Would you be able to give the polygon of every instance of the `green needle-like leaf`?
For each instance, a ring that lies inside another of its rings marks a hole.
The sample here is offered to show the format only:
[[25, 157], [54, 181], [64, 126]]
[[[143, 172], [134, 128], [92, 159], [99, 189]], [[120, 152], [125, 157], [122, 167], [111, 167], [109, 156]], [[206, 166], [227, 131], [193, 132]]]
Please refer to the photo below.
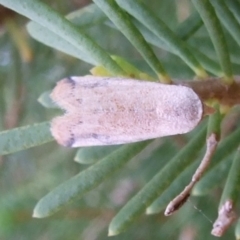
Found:
[[210, 115], [208, 123], [208, 131], [207, 136], [209, 137], [213, 132], [216, 136], [217, 141], [219, 138], [220, 140], [221, 130], [221, 122], [223, 118], [223, 115], [220, 113], [219, 104], [215, 104], [214, 109], [215, 107], [215, 113]]
[[186, 44], [166, 26], [160, 19], [156, 17], [154, 13], [150, 11], [146, 5], [139, 1], [131, 0], [117, 0], [118, 4], [137, 19], [140, 22], [144, 25], [157, 36], [167, 45], [172, 49], [174, 49], [174, 52], [188, 64], [196, 74], [200, 77], [205, 77], [206, 73], [194, 56], [189, 50]]
[[141, 54], [147, 62], [151, 68], [155, 71], [157, 75], [160, 79], [160, 81], [167, 83], [170, 83], [171, 81], [167, 75], [164, 69], [151, 48], [145, 40], [139, 31], [134, 25], [131, 21], [129, 17], [115, 2], [116, 1], [108, 0], [93, 0], [104, 12], [115, 25], [127, 38], [133, 45]]
[[[146, 73], [143, 72], [138, 69], [130, 63], [125, 59], [121, 57], [115, 55], [111, 55], [112, 59], [123, 69], [130, 78], [140, 79], [144, 80], [155, 81], [155, 79]], [[93, 74], [91, 75], [100, 76], [111, 76], [108, 71], [104, 68], [100, 66], [97, 66], [93, 68], [89, 71]]]
[[50, 47], [58, 50], [69, 55], [81, 60], [90, 64], [95, 65], [98, 63], [87, 54], [82, 51], [58, 35], [56, 34], [44, 27], [35, 22], [32, 21], [27, 24], [27, 29], [29, 33], [33, 38], [42, 43]]
[[235, 207], [236, 205], [237, 207], [237, 202], [239, 201], [240, 187], [240, 150], [238, 149], [235, 154], [235, 156], [231, 166], [223, 192], [221, 198], [219, 205], [220, 208], [227, 200], [233, 201], [232, 202]]
[[145, 187], [138, 192], [120, 211], [113, 219], [109, 227], [109, 236], [116, 235], [123, 231], [131, 225], [136, 218], [140, 216], [151, 203], [166, 190], [178, 175], [190, 164], [194, 161], [198, 153], [203, 146], [205, 142], [206, 132], [205, 126], [184, 148], [182, 148], [174, 158], [159, 171], [145, 186]]
[[207, 56], [197, 49], [192, 47], [191, 46], [192, 51], [198, 60], [206, 70], [213, 74], [217, 76], [222, 76], [223, 74], [223, 73], [219, 65], [220, 64], [218, 64]]
[[3, 155], [16, 152], [22, 150], [30, 148], [36, 146], [41, 145], [48, 142], [53, 141], [53, 138], [50, 132], [50, 126], [49, 122], [42, 122], [44, 123], [40, 123], [22, 127], [17, 128], [0, 132], [0, 155]]
[[225, 2], [234, 15], [235, 17], [238, 21], [240, 24], [240, 2], [235, 0], [229, 0], [225, 1]]
[[67, 204], [75, 199], [83, 196], [84, 194], [100, 184], [102, 182], [108, 177], [112, 175], [115, 171], [121, 168], [126, 162], [130, 160], [136, 155], [144, 149], [151, 141], [147, 141], [143, 142], [130, 144], [124, 146], [113, 152], [100, 161], [95, 164], [62, 184], [49, 193], [38, 202], [34, 210], [33, 216], [39, 218], [46, 217], [56, 212], [62, 208]]
[[[153, 33], [141, 24], [138, 22], [134, 21], [134, 23], [137, 27], [148, 43], [149, 43], [154, 46], [177, 55], [177, 52], [166, 43], [165, 43], [158, 37]], [[192, 53], [193, 53], [204, 68], [211, 73], [217, 76], [222, 76], [223, 74], [221, 69], [218, 64], [207, 56], [197, 49], [190, 46], [188, 47], [190, 48]], [[109, 25], [112, 27], [114, 26], [111, 24], [107, 24]]]
[[193, 35], [203, 24], [203, 23], [198, 13], [199, 12], [195, 12], [192, 14], [184, 21], [178, 26], [176, 30], [176, 34], [183, 40], [185, 41]]
[[74, 159], [77, 162], [83, 164], [91, 164], [95, 163], [113, 152], [114, 151], [118, 149], [122, 145], [111, 145], [109, 146], [102, 146], [86, 147], [79, 149]]
[[[28, 31], [32, 37], [46, 45], [56, 49], [93, 65], [98, 63], [88, 55], [90, 54], [86, 54], [78, 48], [74, 46], [63, 38], [44, 27], [34, 21], [30, 21], [27, 25]], [[94, 4], [90, 4], [90, 5], [70, 13], [65, 17], [70, 21], [76, 26], [82, 28], [80, 29], [85, 29], [95, 25], [102, 22], [107, 19], [103, 12]]]
[[39, 96], [38, 101], [41, 105], [47, 108], [59, 108], [57, 104], [54, 102], [53, 101], [50, 96], [51, 92], [51, 90], [49, 91], [44, 92]]
[[[174, 54], [177, 54], [176, 51], [166, 44], [158, 37], [153, 33], [141, 24], [137, 23], [139, 22], [134, 22], [138, 29], [144, 37], [148, 43], [149, 43], [152, 45], [161, 49], [165, 49], [163, 50], [168, 51]], [[198, 60], [206, 70], [213, 74], [217, 76], [222, 76], [223, 74], [221, 69], [218, 64], [208, 57], [202, 53], [197, 49], [189, 46], [189, 47]]]
[[240, 240], [240, 218], [237, 222], [235, 229], [235, 234], [236, 240]]
[[224, 78], [223, 79], [224, 83], [229, 84], [233, 83], [232, 69], [231, 65], [230, 58], [224, 34], [219, 21], [217, 17], [213, 7], [210, 3], [209, 0], [192, 0], [192, 1], [200, 15], [208, 31], [210, 37], [212, 41], [219, 60], [222, 69], [224, 74]]
[[211, 1], [211, 2], [215, 9], [218, 17], [225, 27], [228, 32], [229, 30], [229, 32], [235, 40], [240, 47], [240, 25], [237, 21], [233, 14], [228, 8], [225, 2], [224, 1], [212, 0]]
[[0, 0], [0, 4], [17, 12], [23, 15], [36, 22], [42, 26], [48, 29], [59, 36], [72, 45], [87, 55], [96, 62], [100, 65], [104, 66], [107, 69], [113, 74], [120, 75], [125, 75], [125, 73], [112, 59], [106, 52], [89, 37], [79, 29], [77, 28], [66, 19], [57, 12], [52, 9], [41, 1], [37, 0]]
[[70, 13], [66, 15], [66, 18], [77, 26], [81, 28], [86, 29], [96, 25], [99, 24], [103, 23], [107, 18], [105, 14], [94, 4], [90, 4], [86, 6]]

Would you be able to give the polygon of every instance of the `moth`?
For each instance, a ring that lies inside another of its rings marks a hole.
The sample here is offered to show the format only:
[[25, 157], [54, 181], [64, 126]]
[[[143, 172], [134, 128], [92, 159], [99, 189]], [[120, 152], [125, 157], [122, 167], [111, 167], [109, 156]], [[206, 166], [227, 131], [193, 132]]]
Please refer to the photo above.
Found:
[[56, 104], [65, 111], [65, 115], [54, 118], [51, 123], [51, 133], [58, 143], [64, 146], [71, 147], [124, 144], [129, 143], [166, 136], [181, 134], [189, 132], [197, 126], [203, 117], [203, 103], [197, 94], [190, 88], [183, 86], [169, 85], [153, 82], [125, 78], [111, 77], [104, 77], [86, 76], [80, 77], [72, 76], [59, 81], [51, 93], [51, 97]]

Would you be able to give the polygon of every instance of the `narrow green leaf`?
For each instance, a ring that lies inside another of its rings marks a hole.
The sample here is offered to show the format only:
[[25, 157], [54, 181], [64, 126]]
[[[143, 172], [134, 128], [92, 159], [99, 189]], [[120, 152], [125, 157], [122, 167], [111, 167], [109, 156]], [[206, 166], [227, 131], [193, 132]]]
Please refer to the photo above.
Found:
[[[196, 32], [203, 24], [202, 20], [197, 12], [195, 12], [182, 23], [177, 27], [176, 32], [179, 37], [183, 40], [186, 40]], [[223, 74], [221, 69], [220, 69], [219, 65], [207, 56], [202, 53], [202, 52], [195, 48], [194, 47], [188, 46], [191, 51], [203, 67], [209, 72], [217, 76], [222, 76]]]
[[177, 176], [190, 164], [194, 161], [198, 153], [201, 149], [205, 143], [206, 131], [206, 127], [204, 127], [192, 140], [173, 157], [169, 163], [165, 165], [163, 169], [152, 178], [145, 186], [145, 187], [138, 192], [120, 211], [113, 219], [110, 224], [109, 229], [109, 236], [116, 235], [123, 231], [131, 225], [135, 219], [141, 215], [150, 204], [167, 189]]
[[229, 32], [235, 40], [240, 47], [240, 25], [237, 21], [233, 14], [228, 8], [225, 2], [223, 1], [215, 0], [211, 0], [211, 3], [214, 7], [216, 11], [218, 17], [225, 27], [228, 32], [229, 30]]
[[230, 58], [224, 34], [219, 21], [217, 17], [213, 7], [210, 3], [209, 0], [192, 0], [192, 1], [200, 15], [208, 31], [210, 37], [212, 41], [219, 60], [222, 69], [224, 74], [224, 78], [223, 79], [224, 83], [229, 84], [233, 83], [232, 69], [231, 66]]
[[155, 81], [154, 78], [147, 74], [141, 71], [131, 64], [125, 59], [121, 57], [115, 55], [111, 55], [112, 59], [117, 62], [120, 67], [121, 65], [121, 67], [128, 75], [129, 76], [133, 78], [140, 79], [144, 80]]
[[[37, 23], [32, 21], [27, 24], [27, 29], [30, 35], [35, 39], [50, 47], [58, 50], [77, 58], [82, 60], [93, 65], [98, 63], [88, 55], [90, 54], [86, 54], [78, 48], [74, 46], [67, 41], [63, 39], [63, 38], [44, 27]], [[74, 24], [82, 29], [88, 28], [95, 25], [103, 22], [107, 18], [101, 10], [94, 4], [90, 4], [90, 5], [75, 11], [67, 15], [66, 18]]]
[[149, 9], [146, 5], [139, 1], [131, 0], [117, 0], [117, 3], [128, 12], [144, 25], [164, 42], [169, 48], [174, 49], [174, 52], [187, 63], [189, 67], [195, 72], [197, 76], [202, 77], [207, 75], [204, 70], [191, 52], [188, 48], [186, 44], [166, 26], [165, 23], [155, 16], [155, 14], [149, 10]]
[[176, 34], [183, 40], [185, 41], [193, 35], [203, 24], [202, 20], [199, 15], [198, 12], [194, 12], [184, 21], [180, 24], [178, 26], [176, 30]]
[[237, 222], [235, 229], [235, 234], [236, 240], [240, 240], [240, 218]]
[[150, 179], [161, 169], [168, 163], [168, 159], [174, 158], [173, 157], [179, 149], [172, 140], [172, 137], [168, 137], [167, 139], [157, 139], [150, 145], [149, 146], [147, 155], [148, 157], [147, 161], [138, 172], [135, 172], [138, 176], [140, 172], [141, 177], [139, 178], [143, 179], [147, 179], [146, 180]]
[[192, 47], [191, 48], [193, 53], [196, 57], [198, 60], [207, 71], [217, 76], [222, 76], [223, 74], [223, 73], [220, 67], [217, 63], [207, 56], [197, 49]]
[[[169, 52], [174, 54], [177, 55], [176, 51], [166, 44], [158, 37], [153, 33], [141, 24], [138, 22], [134, 21], [134, 23], [138, 29], [144, 37], [148, 43], [149, 43], [154, 46], [162, 49]], [[217, 63], [202, 53], [202, 52], [195, 48], [189, 46], [189, 47], [191, 50], [191, 51], [202, 65], [206, 70], [213, 74], [217, 76], [222, 76], [223, 74], [221, 69]], [[115, 27], [111, 24], [110, 24], [107, 22], [106, 24], [110, 26], [111, 27]]]
[[0, 132], [0, 155], [10, 154], [11, 153], [30, 148], [36, 146], [41, 145], [48, 142], [53, 141], [53, 138], [50, 132], [50, 126], [49, 122], [44, 122], [40, 123], [17, 128]]
[[220, 113], [219, 104], [215, 104], [214, 109], [215, 107], [215, 113], [210, 115], [209, 117], [208, 126], [208, 131], [207, 135], [208, 137], [213, 133], [215, 134], [217, 139], [220, 139], [221, 131], [221, 123], [224, 115], [223, 115]]
[[[131, 64], [125, 59], [121, 57], [115, 55], [111, 55], [112, 59], [117, 62], [118, 65], [126, 72], [127, 76], [130, 76], [131, 78], [140, 79], [144, 80], [155, 81], [155, 79], [149, 75], [141, 71]], [[104, 68], [100, 66], [97, 66], [93, 68], [89, 71], [95, 76], [111, 76], [109, 72]]]
[[219, 208], [228, 200], [232, 201], [234, 207], [235, 206], [236, 207], [238, 200], [239, 202], [240, 190], [240, 149], [238, 149], [235, 154], [235, 156], [231, 166], [231, 168], [228, 175], [221, 198], [219, 205]]
[[66, 15], [66, 18], [77, 26], [82, 28], [85, 29], [89, 28], [96, 25], [103, 23], [107, 18], [105, 14], [94, 4], [90, 4], [86, 6], [70, 13]]
[[120, 75], [125, 75], [125, 73], [112, 59], [105, 50], [104, 50], [98, 45], [89, 37], [81, 30], [77, 28], [71, 23], [57, 12], [52, 9], [47, 5], [41, 1], [37, 0], [0, 0], [0, 4], [17, 12], [29, 18], [34, 21], [53, 32], [68, 42], [81, 51], [99, 64], [103, 66], [107, 69], [113, 74]]
[[126, 162], [130, 160], [136, 155], [144, 149], [152, 141], [143, 142], [125, 145], [117, 150], [113, 152], [100, 161], [95, 164], [62, 184], [53, 190], [40, 200], [37, 204], [34, 210], [33, 216], [39, 218], [46, 217], [56, 212], [62, 208], [67, 204], [77, 198], [79, 199], [81, 197], [87, 192], [96, 187], [108, 177], [112, 175], [115, 171], [121, 168]]
[[90, 55], [85, 53], [67, 41], [65, 40], [60, 36], [56, 34], [42, 26], [35, 22], [32, 21], [27, 24], [27, 29], [29, 33], [33, 38], [42, 43], [50, 47], [58, 50], [69, 55], [88, 63], [94, 65], [98, 64], [95, 60], [90, 57]]
[[151, 48], [145, 40], [139, 31], [134, 25], [131, 21], [129, 17], [115, 2], [116, 1], [108, 0], [93, 0], [103, 11], [115, 25], [127, 38], [140, 53], [147, 62], [149, 65], [156, 73], [162, 82], [168, 83], [171, 81], [170, 80], [165, 71], [163, 67], [159, 61]]
[[238, 21], [240, 25], [240, 2], [235, 0], [229, 0], [225, 1], [227, 5], [234, 15], [237, 20], [238, 20]]
[[91, 164], [95, 163], [113, 152], [114, 151], [118, 149], [122, 145], [112, 145], [108, 146], [103, 146], [85, 147], [78, 150], [76, 155], [74, 159], [77, 162], [83, 164]]
[[47, 91], [46, 91], [41, 94], [38, 99], [38, 102], [43, 106], [47, 108], [59, 108], [57, 104], [53, 102], [53, 101], [50, 96], [51, 90]]
[[[219, 66], [218, 64], [217, 64], [211, 59], [202, 53], [197, 49], [189, 46], [192, 52], [205, 69], [211, 73], [218, 76], [222, 76], [222, 71]], [[141, 32], [147, 41], [152, 45], [170, 52], [174, 54], [178, 54], [173, 49], [168, 46], [159, 38], [143, 26], [139, 24], [137, 24], [138, 28]]]

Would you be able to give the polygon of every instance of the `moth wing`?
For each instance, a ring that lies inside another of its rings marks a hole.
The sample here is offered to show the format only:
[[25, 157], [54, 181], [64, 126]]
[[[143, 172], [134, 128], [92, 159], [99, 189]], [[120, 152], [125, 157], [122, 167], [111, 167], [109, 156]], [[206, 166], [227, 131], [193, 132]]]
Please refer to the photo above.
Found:
[[[70, 77], [74, 84], [71, 93], [73, 106], [67, 108], [67, 114], [53, 121], [52, 126], [52, 131], [53, 135], [61, 145], [76, 147], [81, 146], [106, 145], [127, 143], [165, 136], [185, 133], [191, 131], [200, 121], [202, 117], [202, 103], [198, 96], [189, 88], [181, 86], [167, 85], [156, 83], [127, 79], [116, 78], [113, 79], [88, 76], [84, 77]], [[58, 134], [61, 130], [63, 134]]]

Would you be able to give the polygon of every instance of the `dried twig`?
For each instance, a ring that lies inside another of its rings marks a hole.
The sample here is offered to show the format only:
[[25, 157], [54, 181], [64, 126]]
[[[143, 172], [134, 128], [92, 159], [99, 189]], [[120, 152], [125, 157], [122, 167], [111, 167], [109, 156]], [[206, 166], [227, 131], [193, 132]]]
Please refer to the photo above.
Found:
[[218, 142], [216, 138], [216, 134], [213, 133], [208, 137], [207, 142], [207, 147], [205, 155], [199, 166], [193, 176], [191, 181], [180, 194], [171, 201], [168, 205], [166, 209], [164, 215], [168, 216], [172, 214], [182, 206], [187, 200], [190, 195], [190, 193], [195, 184], [199, 181], [202, 175], [205, 171], [209, 164], [212, 156], [215, 151]]
[[227, 200], [220, 208], [218, 213], [218, 217], [216, 220], [213, 225], [213, 230], [212, 228], [211, 234], [218, 237], [221, 237], [232, 223], [236, 218], [236, 214], [233, 209], [233, 203], [231, 200]]

